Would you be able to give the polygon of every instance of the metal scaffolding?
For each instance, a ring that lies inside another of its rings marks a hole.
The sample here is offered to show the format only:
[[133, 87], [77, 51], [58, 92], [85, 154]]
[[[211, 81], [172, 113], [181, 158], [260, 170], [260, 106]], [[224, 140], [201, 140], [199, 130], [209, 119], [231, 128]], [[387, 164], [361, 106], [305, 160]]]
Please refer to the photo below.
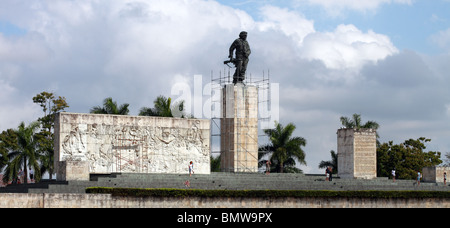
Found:
[[[211, 105], [211, 151], [214, 157], [221, 155], [221, 171], [226, 172], [258, 172], [258, 148], [260, 148], [260, 142], [267, 143], [260, 124], [261, 120], [267, 119], [267, 117], [260, 117], [259, 110], [261, 106], [270, 107], [270, 72], [263, 72], [262, 77], [255, 77], [250, 74], [244, 83], [244, 88], [256, 87], [257, 91], [257, 109], [256, 120], [249, 119], [249, 114], [246, 105], [249, 105], [244, 101], [238, 101], [240, 105], [235, 105], [235, 113], [234, 120], [227, 119], [224, 112], [224, 94], [227, 86], [233, 85], [232, 80], [231, 69], [225, 69], [219, 72], [219, 77], [215, 77], [211, 72], [211, 95], [215, 94], [217, 96], [212, 96]], [[257, 121], [255, 129], [248, 123], [253, 121]], [[220, 106], [220, 111], [212, 109]]]

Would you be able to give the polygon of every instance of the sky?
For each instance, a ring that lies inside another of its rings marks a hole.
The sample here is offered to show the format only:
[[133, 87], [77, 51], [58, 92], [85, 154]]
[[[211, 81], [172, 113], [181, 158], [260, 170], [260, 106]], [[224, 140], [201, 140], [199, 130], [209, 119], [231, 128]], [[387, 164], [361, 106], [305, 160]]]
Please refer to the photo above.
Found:
[[[337, 150], [336, 132], [341, 126], [339, 117], [360, 114], [363, 122], [371, 120], [379, 123], [380, 143], [391, 141], [399, 143], [412, 138], [426, 137], [432, 139], [426, 150], [450, 152], [450, 0], [257, 0], [240, 1], [234, 0], [76, 0], [45, 1], [3, 0], [0, 10], [0, 131], [17, 127], [23, 121], [27, 123], [37, 120], [43, 113], [40, 107], [32, 102], [32, 97], [44, 90], [65, 97], [70, 107], [66, 111], [87, 114], [91, 108], [101, 104], [105, 98], [111, 97], [120, 104], [130, 103], [130, 115], [137, 115], [141, 107], [153, 107], [152, 101], [161, 94], [176, 99], [179, 94], [177, 85], [184, 85], [192, 94], [191, 108], [197, 118], [208, 118], [207, 114], [199, 111], [198, 107], [205, 109], [208, 99], [207, 84], [224, 70], [223, 62], [228, 55], [228, 48], [241, 31], [247, 31], [252, 53], [247, 73], [257, 77], [270, 69], [270, 83], [278, 85], [279, 122], [283, 124], [294, 123], [297, 128], [293, 135], [305, 138], [308, 144], [304, 147], [307, 165], [301, 167], [305, 173], [324, 173], [317, 167], [321, 160], [331, 160], [330, 151]], [[193, 102], [200, 93], [202, 104]]]

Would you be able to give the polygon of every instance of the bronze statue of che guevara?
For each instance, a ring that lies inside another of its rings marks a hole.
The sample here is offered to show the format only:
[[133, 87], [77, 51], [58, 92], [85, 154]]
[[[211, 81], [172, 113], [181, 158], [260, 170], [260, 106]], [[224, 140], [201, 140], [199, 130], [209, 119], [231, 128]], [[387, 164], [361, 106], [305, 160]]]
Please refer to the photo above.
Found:
[[[239, 38], [234, 41], [231, 46], [229, 50], [229, 56], [230, 60], [224, 63], [231, 62], [236, 66], [236, 70], [233, 76], [233, 82], [234, 84], [238, 83], [242, 83], [245, 79], [245, 74], [246, 72], [250, 54], [251, 54], [251, 50], [248, 42], [247, 41], [247, 32], [244, 31], [239, 34]], [[235, 50], [235, 58], [233, 58], [233, 54]]]

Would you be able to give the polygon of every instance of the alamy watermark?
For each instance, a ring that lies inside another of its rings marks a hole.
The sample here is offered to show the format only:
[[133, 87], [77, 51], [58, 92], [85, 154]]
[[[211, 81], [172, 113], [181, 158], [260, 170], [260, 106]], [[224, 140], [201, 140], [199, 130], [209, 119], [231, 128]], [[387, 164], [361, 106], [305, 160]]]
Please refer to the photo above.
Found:
[[[186, 115], [204, 119], [221, 118], [221, 106], [222, 98], [221, 93], [222, 89], [222, 85], [210, 80], [204, 81], [202, 75], [194, 75], [193, 85], [185, 82], [180, 82], [173, 85], [171, 91], [172, 104], [177, 104], [172, 107], [172, 113], [174, 117], [181, 117]], [[260, 129], [264, 129], [273, 128], [275, 121], [279, 122], [279, 83], [270, 83], [268, 82], [256, 83], [251, 84], [260, 88], [258, 91], [258, 114]], [[178, 105], [182, 103], [184, 104], [182, 106]]]

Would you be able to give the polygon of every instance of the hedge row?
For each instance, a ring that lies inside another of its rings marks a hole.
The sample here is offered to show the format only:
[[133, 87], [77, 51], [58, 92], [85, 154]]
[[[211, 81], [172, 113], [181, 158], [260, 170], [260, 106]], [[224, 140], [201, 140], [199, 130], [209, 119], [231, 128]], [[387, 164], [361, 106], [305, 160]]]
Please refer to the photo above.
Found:
[[110, 194], [113, 196], [140, 197], [173, 197], [177, 198], [194, 197], [227, 197], [234, 198], [238, 197], [253, 198], [267, 198], [292, 197], [296, 198], [315, 197], [331, 197], [362, 198], [443, 198], [450, 198], [450, 191], [327, 191], [317, 190], [313, 191], [305, 190], [209, 190], [187, 189], [150, 189], [128, 188], [91, 187], [86, 189], [86, 193], [97, 194]]

